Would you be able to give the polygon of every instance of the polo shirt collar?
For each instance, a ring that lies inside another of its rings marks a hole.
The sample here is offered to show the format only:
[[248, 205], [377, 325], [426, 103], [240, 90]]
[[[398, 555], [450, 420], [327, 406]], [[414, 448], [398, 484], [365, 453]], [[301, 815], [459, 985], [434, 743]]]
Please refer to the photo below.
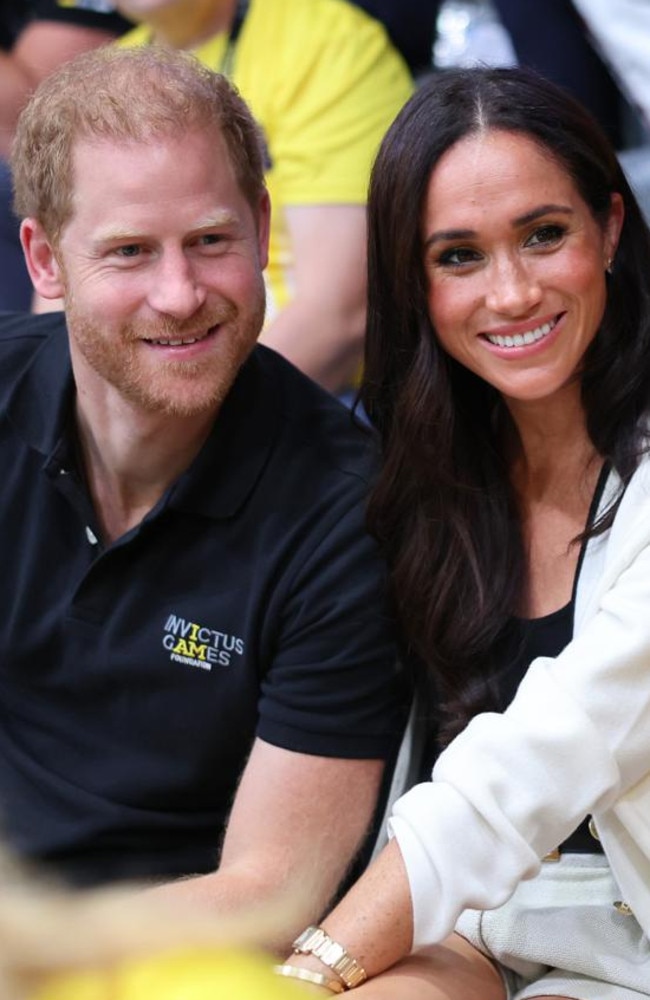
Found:
[[[271, 454], [279, 429], [281, 420], [274, 366], [264, 348], [257, 347], [242, 367], [201, 450], [188, 469], [169, 490], [163, 506], [216, 518], [233, 516], [253, 490]], [[74, 388], [65, 322], [62, 316], [59, 323], [36, 351], [31, 362], [17, 382], [8, 403], [8, 416], [25, 441], [48, 461], [68, 437]]]
[[8, 402], [7, 410], [10, 420], [27, 443], [46, 458], [55, 450], [69, 423], [74, 393], [74, 388], [65, 321], [63, 315], [56, 318], [53, 331], [47, 335], [34, 354], [31, 361], [17, 381]]

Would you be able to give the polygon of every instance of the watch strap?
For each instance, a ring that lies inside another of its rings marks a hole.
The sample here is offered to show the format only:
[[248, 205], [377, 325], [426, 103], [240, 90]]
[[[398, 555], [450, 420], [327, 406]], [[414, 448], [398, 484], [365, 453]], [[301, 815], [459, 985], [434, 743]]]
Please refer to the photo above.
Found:
[[300, 954], [312, 954], [335, 973], [341, 980], [347, 989], [352, 989], [362, 984], [367, 978], [367, 974], [361, 965], [342, 945], [335, 941], [320, 927], [311, 926], [302, 932], [293, 944], [294, 952]]

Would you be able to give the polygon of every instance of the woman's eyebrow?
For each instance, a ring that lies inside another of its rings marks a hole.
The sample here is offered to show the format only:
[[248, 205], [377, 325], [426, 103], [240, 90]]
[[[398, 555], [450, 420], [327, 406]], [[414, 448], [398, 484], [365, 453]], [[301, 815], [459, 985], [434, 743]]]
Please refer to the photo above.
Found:
[[[552, 203], [548, 203], [537, 207], [526, 213], [512, 220], [511, 225], [517, 227], [531, 223], [548, 214], [559, 213], [568, 215], [573, 213], [573, 209], [569, 206]], [[451, 229], [435, 231], [425, 241], [426, 248], [437, 242], [446, 242], [473, 238], [477, 236], [476, 231], [469, 229]]]
[[569, 206], [552, 203], [547, 203], [536, 208], [512, 220], [512, 226], [519, 226], [528, 224], [545, 215], [554, 213], [573, 214], [573, 209]]
[[425, 246], [429, 246], [436, 242], [451, 241], [474, 238], [477, 235], [475, 231], [470, 229], [452, 229], [450, 230], [444, 230], [436, 231], [429, 236], [425, 242]]

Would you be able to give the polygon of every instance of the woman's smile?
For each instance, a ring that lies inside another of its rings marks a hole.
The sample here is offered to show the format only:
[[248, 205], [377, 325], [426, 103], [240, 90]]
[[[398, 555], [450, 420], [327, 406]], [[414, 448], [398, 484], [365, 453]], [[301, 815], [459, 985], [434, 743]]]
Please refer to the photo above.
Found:
[[615, 248], [620, 222], [619, 205], [614, 201], [609, 220], [602, 227], [580, 195], [567, 171], [532, 139], [519, 134], [494, 130], [471, 135], [454, 144], [441, 158], [430, 179], [424, 219], [425, 264], [430, 317], [441, 347], [453, 358], [495, 387], [506, 399], [523, 402], [548, 401], [573, 381], [602, 320], [606, 298], [605, 270]]

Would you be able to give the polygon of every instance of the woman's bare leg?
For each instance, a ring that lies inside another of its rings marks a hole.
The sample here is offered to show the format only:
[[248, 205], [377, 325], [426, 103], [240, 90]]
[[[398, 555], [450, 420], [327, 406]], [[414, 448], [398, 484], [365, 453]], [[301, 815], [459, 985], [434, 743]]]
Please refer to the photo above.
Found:
[[459, 935], [453, 934], [444, 942], [411, 956], [353, 991], [355, 1000], [505, 1000], [505, 990], [501, 977], [489, 960]]

